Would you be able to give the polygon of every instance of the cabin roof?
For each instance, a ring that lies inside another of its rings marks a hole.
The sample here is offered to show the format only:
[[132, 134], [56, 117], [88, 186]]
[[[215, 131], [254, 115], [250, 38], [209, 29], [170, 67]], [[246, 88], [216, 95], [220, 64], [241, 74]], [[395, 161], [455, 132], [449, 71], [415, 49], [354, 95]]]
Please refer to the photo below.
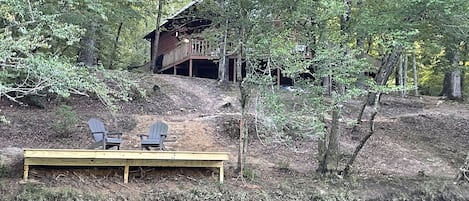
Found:
[[[166, 26], [168, 22], [169, 22], [177, 17], [185, 11], [189, 9], [191, 7], [199, 3], [203, 2], [203, 0], [193, 0], [187, 4], [178, 11], [171, 16], [165, 19], [160, 25], [160, 27], [162, 27]], [[153, 38], [155, 33], [156, 29], [144, 36], [144, 39], [151, 40], [149, 39]]]

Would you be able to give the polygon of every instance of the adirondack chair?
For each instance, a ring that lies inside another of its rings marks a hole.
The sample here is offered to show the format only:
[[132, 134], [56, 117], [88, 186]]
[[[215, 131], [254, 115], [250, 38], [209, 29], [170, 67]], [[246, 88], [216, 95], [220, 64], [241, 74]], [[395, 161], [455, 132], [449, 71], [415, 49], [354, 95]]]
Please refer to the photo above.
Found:
[[108, 132], [105, 128], [103, 122], [100, 120], [95, 118], [91, 118], [88, 122], [89, 127], [93, 136], [95, 143], [92, 144], [90, 148], [96, 148], [102, 146], [104, 150], [105, 149], [108, 149], [117, 146], [118, 151], [120, 149], [120, 145], [122, 142], [122, 133], [120, 132]]
[[168, 130], [168, 125], [163, 122], [159, 121], [155, 123], [150, 127], [149, 135], [143, 134], [140, 135], [141, 143], [141, 149], [143, 150], [144, 148], [148, 150], [152, 147], [157, 147], [161, 150], [165, 150], [164, 143], [164, 139], [166, 138]]

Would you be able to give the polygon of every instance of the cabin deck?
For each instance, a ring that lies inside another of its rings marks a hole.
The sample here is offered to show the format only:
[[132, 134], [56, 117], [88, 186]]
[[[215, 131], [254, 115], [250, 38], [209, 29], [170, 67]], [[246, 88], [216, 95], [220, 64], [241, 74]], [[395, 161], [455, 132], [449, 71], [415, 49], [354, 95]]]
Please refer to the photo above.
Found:
[[130, 166], [143, 166], [166, 167], [210, 167], [219, 168], [220, 179], [220, 183], [223, 183], [224, 173], [223, 166], [223, 162], [228, 160], [228, 153], [224, 152], [199, 152], [177, 151], [148, 151], [126, 150], [91, 150], [69, 149], [24, 149], [24, 174], [23, 178], [26, 182], [28, 178], [29, 166], [35, 165], [48, 166], [119, 166], [124, 167], [124, 183], [128, 183], [129, 169]]

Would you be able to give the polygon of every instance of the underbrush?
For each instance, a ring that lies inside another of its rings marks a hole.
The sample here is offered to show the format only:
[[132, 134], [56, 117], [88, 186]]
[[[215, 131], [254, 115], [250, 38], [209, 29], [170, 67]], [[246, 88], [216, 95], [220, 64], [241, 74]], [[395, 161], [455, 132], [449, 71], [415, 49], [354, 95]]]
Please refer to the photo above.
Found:
[[325, 195], [315, 192], [304, 191], [303, 189], [280, 189], [273, 191], [256, 190], [232, 188], [221, 186], [211, 188], [197, 188], [187, 191], [179, 192], [155, 191], [143, 194], [141, 201], [173, 200], [182, 200], [203, 201], [207, 200], [228, 201], [248, 200], [251, 201], [270, 201], [301, 200], [331, 201], [339, 201], [358, 200], [346, 194]]
[[[128, 192], [123, 189], [118, 197], [116, 194], [103, 195], [95, 194], [97, 195], [84, 194], [70, 188], [52, 188], [39, 184], [27, 183], [16, 188], [0, 180], [0, 200], [25, 201], [105, 201], [109, 200], [124, 201], [151, 201], [180, 200], [203, 201], [209, 200], [222, 201], [236, 201], [240, 200], [265, 201], [279, 201], [300, 200], [323, 201], [339, 201], [362, 200], [366, 201], [397, 200], [453, 201], [468, 200], [467, 191], [469, 184], [454, 185], [440, 180], [422, 181], [399, 179], [391, 183], [377, 185], [373, 182], [361, 180], [362, 181], [350, 181], [338, 179], [333, 182], [327, 179], [320, 181], [310, 181], [304, 180], [297, 182], [291, 180], [287, 180], [275, 185], [264, 183], [259, 186], [246, 183], [216, 184], [202, 183], [198, 186], [187, 188], [182, 187], [177, 190], [170, 190], [163, 188], [156, 188], [148, 190], [136, 196], [134, 191]], [[299, 177], [297, 181], [301, 180]]]
[[22, 185], [20, 189], [16, 191], [9, 186], [3, 183], [0, 183], [1, 200], [6, 201], [10, 200], [13, 201], [97, 201], [106, 200], [98, 196], [92, 195], [82, 194], [69, 188], [65, 188], [55, 189], [45, 187], [38, 184], [26, 183], [28, 184]]

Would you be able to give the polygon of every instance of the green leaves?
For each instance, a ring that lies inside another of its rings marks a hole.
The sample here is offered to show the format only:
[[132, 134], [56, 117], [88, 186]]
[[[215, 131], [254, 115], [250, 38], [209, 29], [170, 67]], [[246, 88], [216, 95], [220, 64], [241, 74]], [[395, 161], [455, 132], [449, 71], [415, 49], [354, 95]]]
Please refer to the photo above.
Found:
[[[138, 83], [126, 79], [127, 75], [122, 72], [108, 72], [101, 66], [88, 68], [74, 64], [74, 59], [63, 56], [59, 49], [63, 51], [63, 45], [69, 46], [74, 45], [79, 41], [84, 30], [77, 25], [63, 22], [60, 14], [44, 14], [45, 10], [41, 12], [36, 1], [31, 7], [24, 1], [3, 0], [4, 5], [0, 9], [1, 15], [0, 20], [7, 22], [0, 27], [0, 96], [21, 104], [21, 98], [31, 95], [44, 95], [52, 93], [65, 98], [73, 94], [95, 96], [112, 109], [116, 100], [130, 100], [131, 91], [145, 95], [142, 91], [138, 90]], [[73, 1], [66, 1], [75, 6], [80, 6]], [[101, 10], [99, 6], [93, 9]], [[88, 2], [94, 5], [96, 3]]]

